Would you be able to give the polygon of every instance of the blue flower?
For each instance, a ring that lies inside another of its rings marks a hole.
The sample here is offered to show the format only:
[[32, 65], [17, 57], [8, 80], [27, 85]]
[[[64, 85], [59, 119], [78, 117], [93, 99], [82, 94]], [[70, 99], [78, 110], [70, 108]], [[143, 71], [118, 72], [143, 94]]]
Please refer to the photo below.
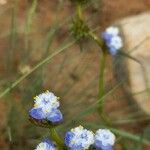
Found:
[[36, 149], [34, 150], [56, 150], [55, 146], [54, 145], [50, 140], [47, 139], [37, 145]]
[[81, 126], [77, 127], [66, 133], [65, 138], [65, 144], [68, 145], [66, 146], [70, 148], [70, 150], [84, 150], [89, 148], [91, 144], [92, 145], [94, 142], [94, 136], [93, 132], [89, 131], [90, 130], [85, 129]]
[[35, 97], [34, 106], [29, 112], [30, 116], [35, 119], [40, 120], [41, 120], [45, 119], [54, 123], [62, 121], [63, 117], [62, 114], [58, 108], [59, 106], [58, 96], [57, 98], [52, 92], [46, 91], [46, 92], [39, 95]]
[[102, 38], [104, 39], [107, 46], [109, 50], [109, 51], [113, 56], [117, 54], [118, 50], [122, 48], [123, 47], [123, 43], [121, 37], [119, 35], [119, 29], [116, 27], [110, 27], [106, 29], [105, 32], [102, 33]]
[[113, 146], [115, 142], [115, 136], [110, 130], [106, 129], [100, 129], [96, 131], [95, 138], [94, 146], [98, 149], [107, 150], [113, 150]]

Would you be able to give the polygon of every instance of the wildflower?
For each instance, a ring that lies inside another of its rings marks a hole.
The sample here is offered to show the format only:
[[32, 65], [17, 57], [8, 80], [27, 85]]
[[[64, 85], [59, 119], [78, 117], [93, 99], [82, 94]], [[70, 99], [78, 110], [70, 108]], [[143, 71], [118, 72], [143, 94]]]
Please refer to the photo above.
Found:
[[114, 36], [119, 34], [119, 29], [116, 27], [108, 27], [106, 30], [107, 33], [113, 35], [114, 35]]
[[36, 149], [34, 150], [56, 150], [55, 146], [54, 145], [50, 140], [47, 139], [37, 145]]
[[119, 35], [119, 29], [116, 27], [110, 27], [108, 28], [107, 28], [105, 32], [102, 33], [102, 37], [105, 41], [107, 48], [108, 46], [109, 51], [113, 56], [117, 54], [118, 50], [122, 48], [123, 46], [123, 42], [120, 36]]
[[66, 133], [65, 138], [65, 143], [70, 149], [71, 150], [84, 150], [89, 148], [91, 144], [92, 145], [94, 142], [94, 136], [93, 132], [89, 131], [90, 130], [85, 129], [81, 126], [77, 127]]
[[60, 122], [63, 118], [62, 114], [58, 108], [59, 106], [58, 96], [57, 98], [52, 92], [46, 91], [46, 92], [39, 95], [35, 97], [34, 106], [29, 112], [30, 116], [35, 119], [40, 120], [46, 119], [47, 120], [53, 123], [58, 122]]
[[115, 142], [115, 136], [110, 130], [106, 129], [101, 129], [97, 130], [97, 131], [95, 135], [95, 141], [94, 146], [99, 149], [106, 150], [112, 150], [113, 148], [113, 146]]

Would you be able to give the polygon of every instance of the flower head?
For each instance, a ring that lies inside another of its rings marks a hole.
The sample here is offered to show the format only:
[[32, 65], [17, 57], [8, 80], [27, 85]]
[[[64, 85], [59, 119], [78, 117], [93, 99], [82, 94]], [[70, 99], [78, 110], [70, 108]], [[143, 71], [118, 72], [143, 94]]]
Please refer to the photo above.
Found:
[[107, 46], [109, 50], [109, 51], [112, 55], [116, 55], [119, 49], [123, 47], [123, 43], [121, 37], [119, 35], [119, 29], [116, 27], [110, 27], [106, 29], [105, 32], [102, 33], [102, 38], [104, 39]]
[[110, 150], [114, 149], [112, 148], [115, 142], [115, 136], [110, 130], [106, 129], [101, 129], [97, 130], [97, 131], [95, 135], [95, 144], [94, 142], [95, 147], [100, 149], [101, 148], [103, 150]]
[[116, 27], [110, 26], [112, 27], [108, 27], [106, 30], [107, 33], [113, 35], [114, 35], [114, 36], [119, 34], [119, 29]]
[[84, 150], [89, 148], [91, 144], [92, 145], [94, 142], [94, 136], [93, 132], [89, 131], [90, 130], [85, 129], [81, 126], [77, 127], [66, 133], [65, 138], [65, 143], [70, 149], [71, 150]]
[[36, 149], [34, 150], [56, 150], [56, 147], [55, 149], [54, 144], [49, 140], [47, 139], [37, 145]]
[[46, 92], [39, 95], [35, 97], [34, 106], [29, 112], [30, 116], [35, 119], [40, 120], [41, 120], [45, 119], [54, 123], [57, 122], [61, 121], [63, 118], [62, 114], [58, 108], [59, 106], [58, 96], [57, 98], [52, 92], [46, 91]]

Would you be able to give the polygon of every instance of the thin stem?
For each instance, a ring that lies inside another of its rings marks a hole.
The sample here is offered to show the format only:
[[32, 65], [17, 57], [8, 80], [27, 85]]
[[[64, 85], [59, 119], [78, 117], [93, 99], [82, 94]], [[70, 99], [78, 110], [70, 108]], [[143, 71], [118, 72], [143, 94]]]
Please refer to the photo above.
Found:
[[[100, 99], [104, 96], [105, 92], [104, 85], [104, 74], [106, 62], [106, 53], [102, 53], [102, 55], [100, 59], [100, 67], [99, 82], [99, 88], [98, 99]], [[103, 112], [104, 100], [103, 98], [101, 101], [100, 100], [98, 106], [99, 104], [99, 111], [102, 112]]]
[[52, 140], [56, 142], [59, 149], [62, 150], [62, 149], [66, 149], [66, 148], [63, 141], [59, 135], [58, 134], [56, 130], [54, 129], [56, 128], [50, 128], [50, 136]]
[[102, 41], [101, 38], [100, 39], [97, 35], [90, 31], [89, 33], [89, 37], [91, 37], [99, 46], [100, 47], [102, 48], [104, 45], [103, 39]]
[[82, 8], [80, 3], [77, 3], [77, 14], [80, 20], [81, 19], [82, 20], [83, 19], [82, 16], [83, 18], [82, 13]]
[[107, 128], [111, 130], [111, 131], [117, 135], [127, 139], [131, 141], [131, 140], [136, 142], [140, 142], [144, 144], [150, 145], [150, 141], [147, 139], [143, 137], [142, 141], [141, 138], [141, 136], [139, 135], [133, 134], [123, 130], [114, 128], [110, 128], [107, 126], [101, 126], [101, 123], [99, 122], [95, 123], [97, 124], [91, 123], [87, 123], [85, 124], [91, 127], [91, 128], [95, 128], [96, 129], [100, 127], [103, 128]]
[[104, 41], [92, 32], [89, 32], [89, 36], [97, 43], [102, 50], [102, 55], [100, 59], [100, 69], [99, 82], [99, 86], [98, 101], [98, 111], [100, 116], [106, 125], [111, 126], [111, 122], [109, 118], [107, 116], [103, 111], [104, 107], [104, 101], [105, 99], [103, 98], [105, 94], [104, 85], [104, 74], [106, 61], [107, 53], [104, 43]]
[[35, 71], [41, 67], [45, 64], [47, 63], [55, 56], [66, 49], [72, 46], [76, 41], [73, 41], [63, 47], [59, 49], [53, 53], [51, 54], [43, 60], [33, 67], [33, 69], [32, 69], [28, 72], [26, 73], [18, 79], [13, 83], [12, 83], [10, 87], [6, 88], [0, 95], [0, 99], [1, 98], [7, 94], [21, 82], [27, 77]]
[[144, 138], [143, 138], [141, 142], [141, 136], [140, 135], [132, 134], [128, 132], [121, 130], [120, 130], [113, 128], [109, 128], [110, 130], [116, 134], [126, 138], [132, 140], [136, 142], [140, 142], [145, 144], [150, 145], [150, 141]]
[[[105, 68], [106, 58], [107, 54], [105, 48], [104, 49], [104, 44], [103, 40], [100, 39], [102, 38], [100, 38], [92, 32], [89, 32], [89, 36], [98, 44], [101, 49], [102, 47], [102, 55], [100, 59], [100, 68], [99, 83], [99, 88], [98, 99], [101, 99], [104, 95], [104, 74]], [[100, 104], [101, 106], [101, 102], [100, 100]]]
[[37, 8], [38, 2], [39, 1], [35, 0], [32, 2], [32, 5], [28, 12], [27, 11], [27, 16], [25, 26], [24, 33], [25, 31], [25, 45], [24, 56], [22, 56], [26, 59], [24, 59], [26, 63], [28, 59], [28, 55], [29, 41], [29, 35], [31, 31], [32, 27], [33, 19]]
[[6, 64], [7, 66], [6, 65], [8, 72], [9, 75], [11, 73], [14, 67], [13, 60], [14, 55], [15, 51], [15, 46], [17, 39], [17, 19], [16, 15], [17, 11], [17, 4], [16, 0], [14, 2], [14, 4], [12, 8], [11, 24], [10, 39], [10, 47], [8, 49], [7, 62]]
[[106, 64], [106, 60], [107, 54], [105, 50], [102, 54], [101, 58], [100, 59], [100, 67], [99, 82], [99, 87], [98, 100], [100, 100], [98, 103], [98, 111], [101, 118], [107, 126], [112, 126], [111, 120], [110, 119], [104, 111], [104, 106], [105, 98], [102, 97], [105, 95], [105, 89], [104, 80], [104, 76]]

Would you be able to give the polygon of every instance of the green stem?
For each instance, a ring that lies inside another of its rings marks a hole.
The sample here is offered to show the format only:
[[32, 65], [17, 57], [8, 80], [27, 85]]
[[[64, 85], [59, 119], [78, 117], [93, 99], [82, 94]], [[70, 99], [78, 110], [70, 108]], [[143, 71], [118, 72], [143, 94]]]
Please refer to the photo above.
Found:
[[103, 112], [104, 100], [102, 97], [103, 97], [105, 93], [104, 84], [104, 74], [106, 62], [106, 55], [107, 54], [103, 53], [100, 59], [100, 67], [99, 82], [99, 88], [98, 99], [102, 99], [101, 98], [103, 99], [99, 102], [98, 106], [99, 104], [99, 111], [102, 112]]
[[28, 60], [28, 55], [29, 41], [29, 35], [31, 31], [32, 27], [33, 19], [37, 8], [38, 2], [37, 0], [33, 0], [32, 5], [31, 7], [27, 13], [27, 18], [26, 19], [24, 33], [25, 31], [25, 45], [24, 56], [23, 56], [26, 63]]
[[[104, 42], [96, 35], [92, 32], [89, 32], [89, 36], [100, 46], [101, 49], [102, 47], [102, 55], [100, 59], [100, 68], [99, 83], [99, 88], [98, 99], [101, 99], [104, 95], [105, 91], [104, 93], [104, 74], [105, 68], [106, 58], [107, 54], [104, 46]], [[102, 99], [99, 103], [99, 111], [102, 112], [103, 112], [103, 107], [104, 99]]]
[[106, 62], [107, 53], [104, 43], [104, 41], [92, 32], [89, 32], [89, 36], [97, 43], [102, 50], [102, 55], [100, 59], [100, 68], [99, 83], [99, 87], [98, 100], [101, 100], [98, 103], [98, 111], [100, 116], [106, 125], [111, 126], [111, 122], [110, 120], [104, 112], [103, 110], [104, 108], [104, 99], [105, 101], [104, 96], [105, 92], [104, 87], [104, 74]]
[[32, 69], [28, 72], [26, 73], [18, 79], [13, 83], [9, 86], [11, 87], [6, 88], [1, 94], [0, 92], [0, 98], [1, 98], [7, 94], [21, 82], [31, 74], [35, 71], [41, 67], [45, 64], [46, 64], [55, 56], [65, 50], [73, 45], [76, 41], [73, 41], [63, 47], [59, 49], [53, 53], [51, 54], [43, 60], [33, 67], [33, 69]]
[[65, 149], [66, 149], [64, 143], [60, 137], [55, 129], [56, 128], [50, 128], [50, 136], [52, 140], [56, 142], [57, 146], [60, 150]]
[[[104, 47], [104, 43], [103, 40], [96, 35], [92, 32], [89, 32], [89, 37], [90, 37], [98, 44], [100, 48]], [[102, 50], [103, 52], [103, 49]]]
[[82, 16], [83, 18], [82, 13], [82, 8], [80, 3], [77, 3], [77, 14], [78, 18], [82, 20], [83, 19]]
[[100, 100], [98, 103], [98, 111], [100, 116], [103, 121], [104, 121], [105, 125], [110, 126], [112, 126], [111, 120], [110, 119], [104, 111], [104, 107], [105, 97], [104, 99], [105, 92], [104, 77], [105, 69], [106, 65], [106, 61], [107, 53], [104, 51], [100, 59], [100, 67], [99, 82], [99, 87], [98, 100]]
[[98, 121], [96, 124], [92, 123], [87, 123], [85, 124], [91, 127], [91, 128], [95, 128], [96, 129], [100, 127], [103, 128], [108, 128], [109, 129], [115, 134], [122, 137], [123, 138], [125, 138], [131, 141], [140, 142], [144, 144], [146, 144], [150, 146], [150, 141], [147, 139], [143, 137], [142, 142], [141, 140], [141, 136], [139, 135], [133, 134], [123, 130], [114, 128], [110, 128], [107, 126], [101, 126], [101, 122], [98, 123]]
[[16, 46], [14, 45], [16, 45], [17, 37], [17, 15], [16, 17], [17, 11], [17, 6], [18, 8], [16, 1], [16, 0], [14, 2], [14, 4], [12, 8], [11, 24], [10, 39], [10, 47], [8, 48], [7, 61], [6, 66], [7, 64], [6, 68], [7, 67], [8, 74], [12, 73], [13, 69], [14, 69], [13, 58], [15, 54], [15, 50]]

